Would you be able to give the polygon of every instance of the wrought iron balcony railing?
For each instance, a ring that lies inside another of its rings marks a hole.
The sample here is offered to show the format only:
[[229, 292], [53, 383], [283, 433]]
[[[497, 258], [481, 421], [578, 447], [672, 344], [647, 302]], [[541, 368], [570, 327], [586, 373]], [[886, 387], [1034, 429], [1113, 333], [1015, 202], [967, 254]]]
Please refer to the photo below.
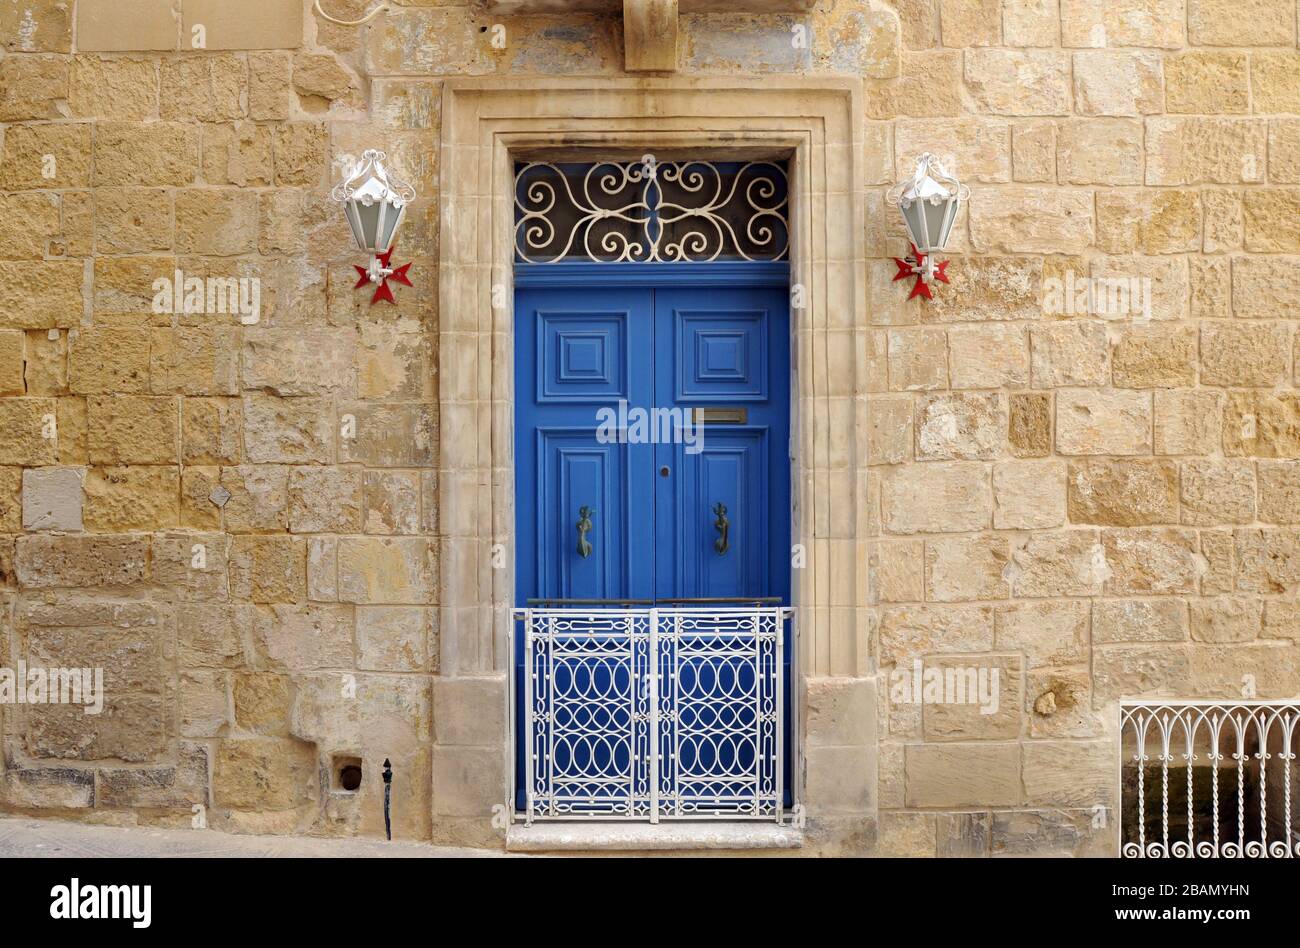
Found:
[[511, 691], [523, 789], [519, 815], [526, 821], [588, 819], [647, 821], [705, 818], [781, 821], [788, 812], [786, 641], [793, 611], [784, 607], [719, 603], [707, 606], [548, 606], [516, 610], [513, 631], [517, 666]]

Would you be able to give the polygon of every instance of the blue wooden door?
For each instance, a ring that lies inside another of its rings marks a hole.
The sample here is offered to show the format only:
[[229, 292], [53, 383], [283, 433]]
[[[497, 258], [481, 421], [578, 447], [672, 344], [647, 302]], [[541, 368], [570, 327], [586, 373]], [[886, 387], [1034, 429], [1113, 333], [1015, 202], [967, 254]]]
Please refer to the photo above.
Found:
[[[562, 267], [548, 267], [533, 282], [519, 272], [515, 302], [517, 598], [520, 607], [539, 600], [633, 600], [665, 603], [671, 600], [775, 597], [788, 604], [790, 587], [789, 332], [788, 291], [783, 266], [734, 271], [763, 277], [699, 280], [708, 268], [693, 268], [688, 286], [666, 280], [664, 267], [630, 268], [628, 283], [611, 284], [606, 266], [595, 286], [565, 281]], [[617, 687], [622, 670], [601, 668], [588, 686], [595, 692]], [[521, 643], [514, 658], [521, 691], [524, 656]], [[522, 758], [517, 763], [517, 800], [524, 800]], [[651, 419], [636, 436], [636, 410], [645, 411]], [[787, 682], [792, 639], [787, 636], [784, 660]], [[623, 437], [609, 439], [611, 415]]]

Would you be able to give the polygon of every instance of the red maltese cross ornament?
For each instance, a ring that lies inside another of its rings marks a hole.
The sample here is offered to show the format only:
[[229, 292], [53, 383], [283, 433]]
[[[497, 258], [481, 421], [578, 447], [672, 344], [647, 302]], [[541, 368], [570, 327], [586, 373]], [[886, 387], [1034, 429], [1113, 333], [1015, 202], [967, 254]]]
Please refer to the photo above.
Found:
[[370, 268], [354, 265], [354, 269], [359, 273], [359, 279], [354, 289], [360, 288], [373, 282], [378, 284], [371, 300], [371, 306], [382, 300], [395, 304], [395, 298], [389, 284], [390, 280], [409, 287], [413, 285], [407, 274], [412, 263], [407, 263], [395, 268], [390, 264], [395, 248], [391, 248], [385, 253], [377, 255]]
[[894, 282], [915, 276], [915, 283], [907, 299], [910, 300], [919, 296], [928, 300], [934, 299], [929, 284], [932, 280], [949, 284], [946, 268], [949, 261], [945, 260], [927, 268], [927, 255], [919, 252], [914, 244], [910, 244], [912, 254], [906, 258], [893, 258], [898, 268]]

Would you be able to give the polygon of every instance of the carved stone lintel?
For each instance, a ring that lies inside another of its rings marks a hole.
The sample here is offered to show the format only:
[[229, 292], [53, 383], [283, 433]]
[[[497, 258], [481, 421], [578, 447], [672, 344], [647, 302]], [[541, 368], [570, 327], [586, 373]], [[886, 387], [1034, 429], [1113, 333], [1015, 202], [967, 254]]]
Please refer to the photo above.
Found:
[[623, 0], [625, 68], [629, 72], [673, 72], [677, 70], [678, 0]]

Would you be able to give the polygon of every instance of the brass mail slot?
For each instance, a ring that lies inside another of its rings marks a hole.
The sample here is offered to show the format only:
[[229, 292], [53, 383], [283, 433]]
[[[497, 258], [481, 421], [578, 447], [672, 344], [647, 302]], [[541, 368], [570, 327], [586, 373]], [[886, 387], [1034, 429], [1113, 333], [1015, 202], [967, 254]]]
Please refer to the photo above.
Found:
[[747, 424], [747, 408], [742, 407], [728, 408], [707, 408], [695, 407], [693, 411], [693, 420], [695, 424]]

